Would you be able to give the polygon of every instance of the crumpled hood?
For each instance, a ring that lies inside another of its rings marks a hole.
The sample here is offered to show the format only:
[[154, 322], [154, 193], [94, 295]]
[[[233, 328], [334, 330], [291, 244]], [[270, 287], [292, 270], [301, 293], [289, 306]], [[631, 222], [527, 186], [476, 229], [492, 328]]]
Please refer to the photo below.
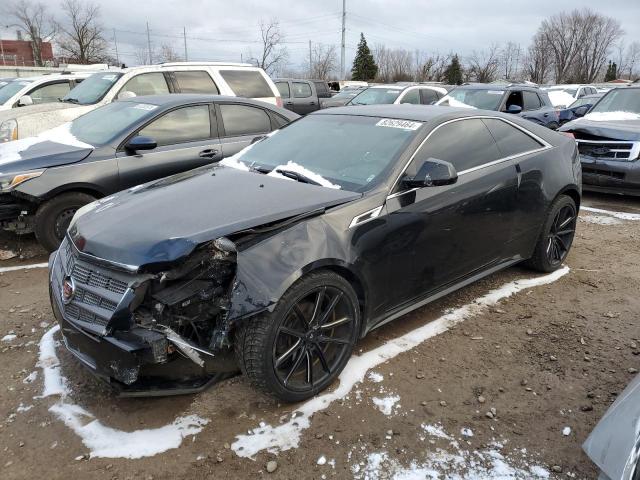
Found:
[[312, 185], [218, 165], [185, 172], [121, 192], [85, 207], [87, 211], [78, 217], [70, 229], [70, 234], [77, 246], [84, 252], [111, 262], [138, 267], [154, 263], [171, 262], [190, 254], [198, 244], [247, 229], [264, 225], [360, 198], [361, 194]]
[[562, 131], [580, 132], [601, 137], [611, 138], [617, 140], [636, 141], [640, 140], [640, 120], [618, 120], [598, 121], [590, 120], [586, 118], [582, 118], [566, 123], [557, 130]]
[[0, 143], [0, 174], [14, 173], [51, 167], [74, 163], [83, 160], [93, 151], [94, 147], [78, 140], [69, 131], [71, 125], [67, 124], [47, 131], [40, 135], [5, 143]]
[[632, 472], [638, 457], [636, 446], [640, 439], [640, 375], [638, 375], [630, 383], [611, 406], [583, 444], [583, 449], [595, 464], [611, 479], [630, 480]]

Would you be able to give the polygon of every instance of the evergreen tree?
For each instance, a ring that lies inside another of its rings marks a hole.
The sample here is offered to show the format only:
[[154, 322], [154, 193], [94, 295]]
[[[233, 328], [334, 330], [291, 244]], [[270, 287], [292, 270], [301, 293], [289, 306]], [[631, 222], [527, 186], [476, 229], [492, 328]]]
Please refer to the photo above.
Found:
[[378, 69], [378, 67], [363, 35], [361, 32], [361, 37], [359, 42], [351, 71], [353, 80], [368, 81], [372, 81], [376, 76]]
[[451, 62], [444, 72], [445, 81], [449, 84], [461, 85], [463, 82], [463, 73], [461, 65], [457, 53], [452, 58]]

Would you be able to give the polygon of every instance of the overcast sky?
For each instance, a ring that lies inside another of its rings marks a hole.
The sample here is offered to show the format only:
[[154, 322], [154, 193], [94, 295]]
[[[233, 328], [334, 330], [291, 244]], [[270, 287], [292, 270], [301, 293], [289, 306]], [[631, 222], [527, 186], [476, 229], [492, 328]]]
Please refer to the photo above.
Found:
[[[235, 61], [259, 55], [259, 20], [277, 19], [286, 38], [291, 69], [301, 69], [308, 64], [308, 41], [340, 46], [342, 0], [303, 1], [297, 0], [280, 0], [276, 2], [240, 0], [174, 0], [170, 2], [161, 0], [96, 0], [102, 11], [102, 22], [107, 30], [106, 37], [112, 41], [115, 27], [120, 59], [129, 65], [136, 63], [135, 52], [146, 47], [146, 21], [150, 24], [152, 45], [157, 48], [164, 43], [169, 44], [181, 55], [184, 51], [182, 32], [186, 28], [189, 59]], [[526, 47], [541, 21], [552, 14], [586, 6], [619, 20], [625, 32], [625, 42], [640, 41], [640, 0], [460, 0], [453, 2], [442, 0], [407, 0], [403, 1], [361, 0], [347, 0], [346, 69], [350, 68], [360, 32], [364, 33], [371, 47], [378, 43], [431, 53], [459, 52], [462, 56], [487, 47], [492, 43], [516, 42]], [[60, 12], [54, 7], [60, 0], [46, 1], [54, 15]]]

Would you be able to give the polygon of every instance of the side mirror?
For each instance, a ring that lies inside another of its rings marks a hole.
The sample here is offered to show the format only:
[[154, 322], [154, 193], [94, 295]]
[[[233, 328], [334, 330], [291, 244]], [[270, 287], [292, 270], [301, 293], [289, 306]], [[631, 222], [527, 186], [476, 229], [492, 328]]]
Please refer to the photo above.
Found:
[[29, 106], [34, 104], [33, 100], [30, 95], [25, 95], [19, 98], [17, 105], [20, 107], [23, 106]]
[[512, 104], [507, 108], [506, 112], [512, 114], [518, 114], [522, 112], [522, 107], [521, 107], [518, 105]]
[[591, 105], [586, 104], [578, 107], [573, 110], [574, 116], [578, 117], [582, 117], [587, 113], [591, 106]]
[[125, 149], [129, 151], [147, 150], [151, 150], [157, 148], [157, 142], [152, 138], [144, 136], [135, 136], [125, 145]]
[[457, 181], [458, 176], [454, 166], [449, 162], [432, 158], [428, 158], [422, 165], [415, 176], [412, 178], [407, 178], [403, 179], [403, 183], [410, 188], [417, 188], [447, 185], [453, 184]]

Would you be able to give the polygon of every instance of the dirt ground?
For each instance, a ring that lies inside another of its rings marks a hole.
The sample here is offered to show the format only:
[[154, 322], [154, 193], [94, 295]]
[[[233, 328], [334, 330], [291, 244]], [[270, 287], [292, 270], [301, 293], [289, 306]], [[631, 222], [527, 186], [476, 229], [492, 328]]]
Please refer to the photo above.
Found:
[[[555, 478], [597, 478], [597, 472], [580, 446], [603, 413], [640, 367], [640, 268], [640, 222], [583, 211], [574, 245], [567, 262], [571, 272], [555, 282], [522, 291], [479, 314], [376, 367], [350, 393], [312, 416], [309, 428], [302, 431], [299, 447], [275, 453], [261, 451], [252, 459], [239, 457], [232, 448], [235, 439], [262, 424], [279, 425], [296, 410], [297, 405], [282, 405], [253, 391], [242, 377], [231, 378], [202, 393], [183, 397], [144, 399], [119, 399], [93, 378], [61, 346], [56, 350], [72, 392], [70, 398], [115, 432], [164, 427], [183, 415], [197, 415], [209, 421], [198, 434], [186, 436], [178, 447], [145, 459], [93, 458], [87, 445], [50, 410], [57, 397], [37, 398], [43, 391], [42, 370], [36, 366], [40, 338], [54, 324], [47, 297], [47, 271], [43, 268], [0, 273], [0, 336], [17, 335], [13, 340], [0, 341], [0, 470], [2, 479], [44, 478], [151, 479], [253, 478], [260, 477], [308, 479], [317, 478], [487, 478], [503, 473], [503, 478], [530, 478], [535, 472]], [[364, 353], [439, 317], [450, 309], [459, 307], [512, 280], [537, 276], [524, 268], [510, 268], [374, 331], [357, 348]], [[0, 268], [47, 261], [32, 239], [1, 236], [0, 248], [18, 252], [23, 256], [0, 262]], [[582, 206], [640, 214], [640, 199], [586, 195]], [[274, 459], [278, 465], [274, 473], [267, 473], [266, 464]], [[161, 442], [160, 432], [145, 441]], [[501, 462], [518, 468], [510, 472]]]

